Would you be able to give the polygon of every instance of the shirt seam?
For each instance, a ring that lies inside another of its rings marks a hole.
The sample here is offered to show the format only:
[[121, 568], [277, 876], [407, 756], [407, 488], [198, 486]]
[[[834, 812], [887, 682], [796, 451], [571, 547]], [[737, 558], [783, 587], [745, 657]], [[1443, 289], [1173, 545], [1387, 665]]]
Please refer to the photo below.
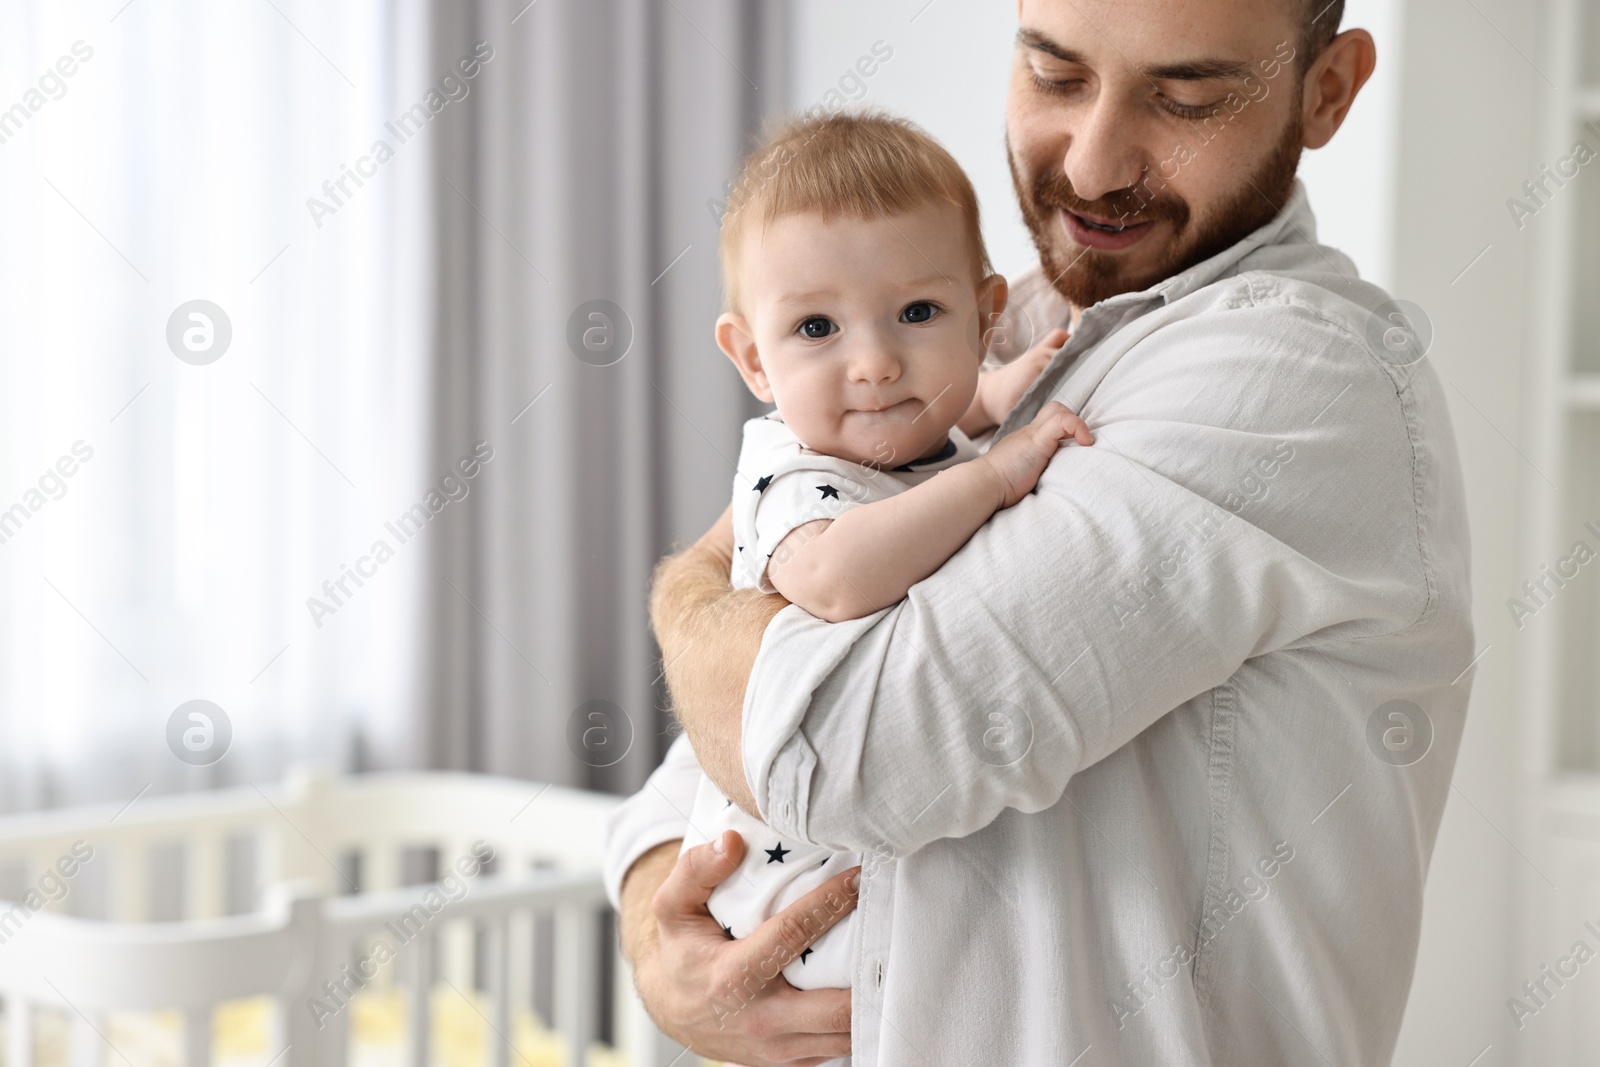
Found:
[[1337, 332], [1368, 355], [1369, 363], [1384, 373], [1395, 393], [1411, 454], [1413, 520], [1412, 525], [1417, 541], [1418, 563], [1425, 590], [1424, 604], [1414, 619], [1383, 633], [1354, 636], [1330, 644], [1366, 642], [1403, 635], [1422, 628], [1434, 613], [1438, 599], [1438, 588], [1432, 555], [1427, 545], [1423, 499], [1425, 488], [1417, 441], [1416, 413], [1409, 388], [1409, 378], [1402, 382], [1395, 369], [1384, 363], [1371, 353], [1370, 346], [1343, 322], [1330, 316], [1321, 309], [1299, 299], [1276, 284], [1281, 279], [1276, 275], [1261, 271], [1249, 271], [1238, 276], [1245, 284], [1251, 308], [1266, 307], [1265, 293], [1258, 293], [1256, 281], [1269, 277], [1275, 284], [1271, 287], [1275, 294], [1272, 305], [1291, 306]]
[[1204, 1009], [1215, 978], [1214, 954], [1207, 951], [1208, 938], [1205, 934], [1205, 924], [1213, 906], [1222, 906], [1228, 881], [1231, 858], [1227, 828], [1227, 815], [1235, 757], [1235, 723], [1237, 708], [1234, 684], [1231, 680], [1212, 689], [1212, 710], [1208, 760], [1208, 795], [1210, 803], [1210, 840], [1208, 844], [1206, 880], [1194, 942], [1194, 986], [1197, 1005]]

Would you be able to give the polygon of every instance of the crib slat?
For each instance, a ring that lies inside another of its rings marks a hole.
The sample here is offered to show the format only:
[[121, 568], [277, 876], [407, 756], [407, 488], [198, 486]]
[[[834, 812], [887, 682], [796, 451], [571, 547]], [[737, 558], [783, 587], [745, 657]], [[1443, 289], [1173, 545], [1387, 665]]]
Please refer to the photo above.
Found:
[[184, 893], [187, 919], [209, 919], [223, 914], [223, 902], [226, 877], [224, 860], [224, 843], [213, 833], [194, 835], [186, 844], [184, 871], [186, 883]]
[[485, 968], [487, 992], [492, 999], [491, 1018], [496, 1033], [489, 1038], [492, 1049], [490, 1067], [509, 1067], [512, 1034], [508, 973], [508, 922], [506, 917], [499, 917], [490, 921], [487, 927], [485, 941]]
[[103, 1013], [94, 1013], [99, 1017], [92, 1022], [86, 1015], [75, 1012], [72, 1019], [71, 1040], [71, 1062], [74, 1067], [103, 1067], [104, 1062], [103, 1043], [101, 1035], [106, 1029]]
[[184, 1012], [184, 1067], [210, 1067], [212, 1042], [212, 1010], [207, 1007], [190, 1009]]
[[567, 1044], [567, 1067], [584, 1067], [588, 1048], [597, 1033], [595, 1005], [597, 918], [592, 905], [568, 905], [556, 909], [556, 1000], [555, 1011], [559, 1031]]
[[513, 1017], [520, 1010], [532, 1009], [533, 1003], [533, 951], [532, 926], [533, 918], [529, 910], [517, 909], [508, 919], [505, 949], [508, 961], [507, 998]]
[[431, 1004], [434, 936], [432, 931], [422, 930], [409, 947], [412, 951], [412, 967], [407, 1024], [410, 1038], [410, 1056], [412, 1067], [429, 1067], [431, 1048]]
[[6, 1061], [7, 1067], [33, 1067], [34, 1052], [33, 1031], [34, 1014], [32, 1005], [16, 993], [6, 997]]
[[143, 922], [149, 920], [149, 879], [147, 859], [147, 843], [143, 835], [126, 832], [116, 844], [111, 873], [112, 885], [110, 895], [112, 920], [119, 922]]

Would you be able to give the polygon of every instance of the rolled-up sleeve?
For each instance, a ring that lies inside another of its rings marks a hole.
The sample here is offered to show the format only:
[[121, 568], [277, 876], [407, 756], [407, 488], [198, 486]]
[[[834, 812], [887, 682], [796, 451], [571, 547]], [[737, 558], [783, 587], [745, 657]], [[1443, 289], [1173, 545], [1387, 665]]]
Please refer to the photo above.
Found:
[[975, 833], [1008, 807], [1031, 813], [1056, 804], [1072, 776], [1118, 749], [1166, 713], [1225, 681], [1249, 658], [1286, 647], [1313, 648], [1395, 632], [1420, 617], [1417, 538], [1393, 517], [1415, 514], [1405, 392], [1354, 336], [1316, 317], [1275, 306], [1178, 321], [1107, 368], [1085, 367], [1088, 384], [1069, 378], [1057, 397], [1085, 414], [1099, 441], [1059, 451], [1033, 494], [988, 522], [959, 553], [894, 607], [861, 620], [828, 625], [791, 606], [769, 624], [748, 688], [743, 717], [745, 770], [764, 819], [778, 831], [831, 848], [904, 854], [936, 839]]
[[661, 764], [652, 772], [644, 787], [621, 803], [607, 818], [603, 855], [603, 879], [607, 894], [614, 908], [621, 909], [620, 892], [624, 876], [638, 858], [657, 845], [684, 837], [701, 772], [687, 735], [680, 734], [670, 747]]

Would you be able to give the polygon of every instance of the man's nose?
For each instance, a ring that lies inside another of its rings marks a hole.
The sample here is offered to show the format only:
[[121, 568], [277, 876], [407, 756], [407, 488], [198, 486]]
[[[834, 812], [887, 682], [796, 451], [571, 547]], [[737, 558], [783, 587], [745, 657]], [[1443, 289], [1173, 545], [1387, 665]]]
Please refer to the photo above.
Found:
[[1092, 201], [1137, 184], [1144, 171], [1144, 154], [1133, 135], [1137, 125], [1137, 118], [1108, 95], [1102, 95], [1083, 114], [1083, 122], [1074, 130], [1063, 161], [1064, 172], [1079, 198]]

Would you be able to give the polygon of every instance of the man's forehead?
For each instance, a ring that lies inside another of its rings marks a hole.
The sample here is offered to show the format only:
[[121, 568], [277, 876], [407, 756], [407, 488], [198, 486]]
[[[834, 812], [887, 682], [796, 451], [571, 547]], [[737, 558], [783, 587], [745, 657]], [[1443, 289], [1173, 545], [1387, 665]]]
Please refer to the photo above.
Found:
[[1098, 69], [1108, 64], [1134, 68], [1151, 77], [1240, 77], [1259, 59], [1272, 55], [1280, 43], [1297, 41], [1301, 0], [1021, 0], [1019, 45]]

